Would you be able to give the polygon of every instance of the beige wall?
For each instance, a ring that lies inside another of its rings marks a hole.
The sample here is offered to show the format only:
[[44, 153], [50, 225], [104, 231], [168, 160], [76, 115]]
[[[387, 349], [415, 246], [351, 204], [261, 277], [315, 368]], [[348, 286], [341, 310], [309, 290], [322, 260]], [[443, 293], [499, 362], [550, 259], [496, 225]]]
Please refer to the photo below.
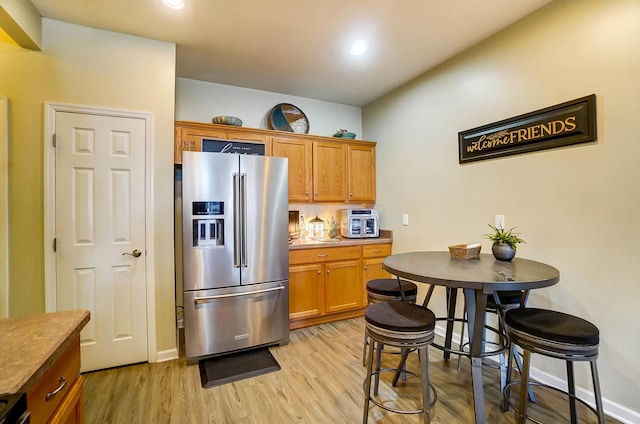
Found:
[[[625, 407], [636, 411], [634, 417], [640, 421], [640, 366], [638, 360], [640, 325], [640, 197], [638, 187], [640, 175], [640, 2], [631, 0], [558, 0], [499, 34], [362, 109], [365, 138], [378, 141], [378, 205], [382, 218], [382, 227], [394, 230], [394, 253], [415, 250], [446, 250], [448, 245], [463, 242], [483, 242], [483, 252], [490, 252], [489, 242], [481, 237], [497, 214], [505, 214], [507, 227], [517, 226], [527, 243], [518, 248], [518, 256], [550, 263], [561, 271], [561, 283], [533, 294], [530, 304], [579, 315], [595, 323], [601, 331], [599, 367], [603, 392], [610, 408]], [[457, 136], [458, 132], [591, 94], [597, 95], [598, 142], [460, 165], [458, 161]], [[566, 381], [560, 361], [536, 359], [534, 366]], [[586, 369], [581, 367], [577, 383], [591, 391]], [[401, 213], [410, 214], [410, 226], [401, 226]]]
[[176, 120], [181, 120], [210, 123], [213, 116], [224, 115], [236, 116], [243, 121], [243, 126], [253, 128], [269, 128], [268, 116], [271, 109], [279, 103], [290, 103], [295, 105], [303, 111], [309, 120], [309, 134], [324, 136], [331, 136], [339, 129], [344, 128], [356, 133], [359, 140], [362, 136], [362, 125], [361, 108], [353, 106], [271, 92], [194, 80], [179, 77], [176, 81]]
[[25, 50], [4, 38], [0, 38], [0, 93], [10, 98], [9, 140], [10, 315], [15, 316], [44, 312], [45, 306], [43, 249], [51, 241], [43, 241], [43, 106], [46, 101], [151, 112], [155, 118], [152, 132], [154, 179], [153, 212], [155, 239], [153, 249], [155, 253], [155, 287], [157, 351], [176, 349], [175, 327], [173, 239], [173, 135], [175, 72], [175, 45], [43, 19], [43, 51]]

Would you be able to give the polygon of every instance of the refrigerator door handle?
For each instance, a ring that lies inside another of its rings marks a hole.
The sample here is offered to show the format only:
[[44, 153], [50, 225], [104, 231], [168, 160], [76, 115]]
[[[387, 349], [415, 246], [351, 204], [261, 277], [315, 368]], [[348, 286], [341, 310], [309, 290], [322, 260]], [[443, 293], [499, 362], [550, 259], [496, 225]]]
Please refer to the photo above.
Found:
[[203, 297], [195, 296], [194, 299], [194, 303], [201, 303], [209, 301], [214, 300], [225, 298], [237, 297], [244, 296], [259, 294], [268, 292], [284, 290], [285, 288], [284, 286], [275, 287], [271, 288], [239, 293], [232, 293], [219, 295], [209, 296], [201, 296]]
[[247, 235], [246, 231], [247, 223], [247, 200], [246, 173], [241, 173], [240, 176], [241, 209], [242, 213], [241, 220], [242, 218], [241, 227], [241, 267], [247, 267]]
[[239, 182], [238, 173], [233, 172], [233, 194], [234, 198], [233, 207], [233, 214], [234, 216], [233, 221], [234, 255], [233, 268], [240, 268], [240, 254], [241, 256], [240, 248], [241, 250], [240, 241], [240, 207]]

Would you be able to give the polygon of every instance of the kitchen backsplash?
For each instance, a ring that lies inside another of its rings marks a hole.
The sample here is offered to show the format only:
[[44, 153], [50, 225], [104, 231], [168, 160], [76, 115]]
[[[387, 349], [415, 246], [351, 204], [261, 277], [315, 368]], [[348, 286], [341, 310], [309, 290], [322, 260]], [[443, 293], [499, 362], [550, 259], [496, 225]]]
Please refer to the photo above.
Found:
[[332, 219], [339, 222], [338, 211], [340, 209], [353, 208], [374, 208], [376, 204], [364, 204], [342, 203], [313, 204], [299, 203], [289, 203], [289, 210], [297, 210], [300, 212], [301, 222], [303, 217], [305, 225], [317, 216], [324, 221], [327, 229]]

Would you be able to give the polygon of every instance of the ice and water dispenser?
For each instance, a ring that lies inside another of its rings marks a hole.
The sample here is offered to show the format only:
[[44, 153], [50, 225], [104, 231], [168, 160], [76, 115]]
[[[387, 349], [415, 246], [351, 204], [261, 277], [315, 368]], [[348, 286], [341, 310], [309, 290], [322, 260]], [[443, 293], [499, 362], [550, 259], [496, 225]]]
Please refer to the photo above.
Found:
[[192, 202], [193, 211], [192, 212], [194, 216], [202, 217], [193, 220], [193, 247], [204, 247], [223, 246], [224, 244], [224, 212], [224, 202], [218, 201]]

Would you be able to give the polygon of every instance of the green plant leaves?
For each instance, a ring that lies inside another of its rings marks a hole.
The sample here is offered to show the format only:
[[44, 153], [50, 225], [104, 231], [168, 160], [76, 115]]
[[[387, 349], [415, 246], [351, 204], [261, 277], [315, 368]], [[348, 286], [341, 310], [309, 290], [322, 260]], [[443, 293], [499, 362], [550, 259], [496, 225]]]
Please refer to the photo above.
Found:
[[488, 224], [490, 228], [495, 232], [482, 235], [486, 238], [496, 243], [505, 243], [510, 245], [513, 249], [517, 249], [517, 244], [522, 243], [526, 243], [523, 239], [519, 237], [522, 234], [513, 232], [516, 227], [506, 230], [502, 228], [497, 228], [490, 224]]

